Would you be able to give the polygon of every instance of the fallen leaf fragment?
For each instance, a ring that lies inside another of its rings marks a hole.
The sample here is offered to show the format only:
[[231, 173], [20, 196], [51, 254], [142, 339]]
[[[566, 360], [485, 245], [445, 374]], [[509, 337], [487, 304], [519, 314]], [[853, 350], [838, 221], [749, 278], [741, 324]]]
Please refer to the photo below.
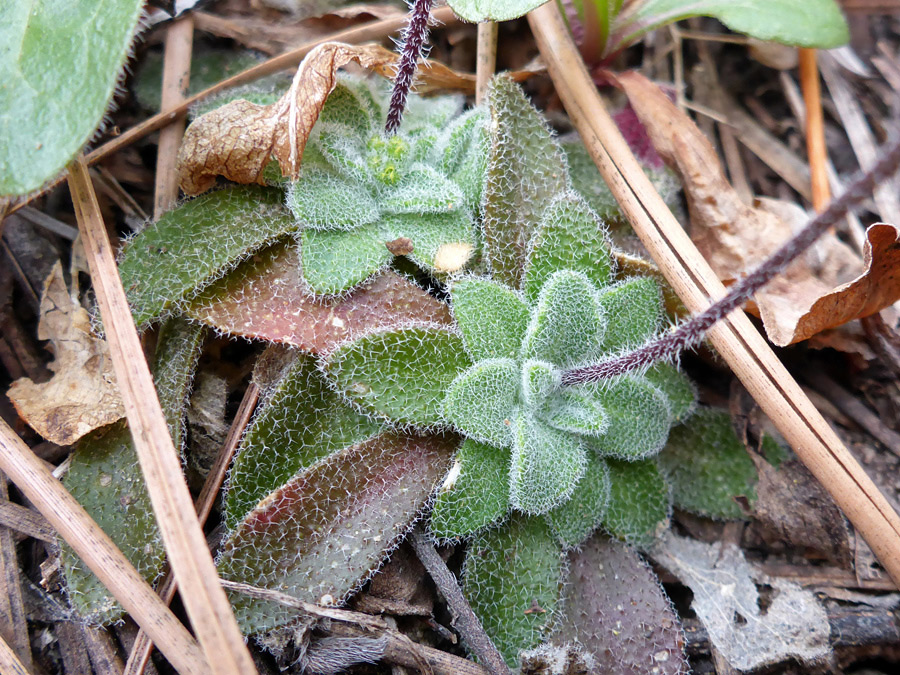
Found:
[[63, 277], [61, 264], [57, 261], [43, 285], [37, 338], [50, 341], [55, 357], [49, 368], [56, 374], [47, 382], [38, 384], [25, 377], [14, 382], [7, 393], [20, 416], [43, 437], [59, 445], [69, 445], [96, 428], [113, 423], [124, 416], [125, 412], [118, 390], [107, 342], [92, 336], [89, 314], [70, 294]]
[[[652, 557], [688, 586], [693, 593], [692, 608], [707, 629], [711, 641], [732, 667], [742, 672], [781, 662], [789, 658], [796, 658], [802, 663], [823, 659], [830, 654], [829, 638], [831, 630], [826, 611], [813, 592], [803, 589], [795, 583], [763, 576], [746, 561], [741, 550], [732, 544], [718, 542], [711, 544], [681, 537], [669, 532], [659, 542], [651, 553]], [[771, 586], [773, 590], [771, 603], [766, 610], [761, 609], [757, 583]]]
[[412, 321], [427, 321], [448, 325], [452, 322], [449, 307], [399, 275], [388, 271], [346, 295], [326, 300], [314, 297], [302, 282], [297, 245], [283, 242], [255, 255], [221, 280], [213, 284], [188, 303], [185, 312], [199, 321], [232, 335], [238, 335], [291, 345], [313, 353], [327, 351], [338, 343], [369, 331]]
[[[239, 183], [263, 183], [263, 172], [272, 157], [278, 161], [283, 174], [296, 180], [307, 139], [329, 95], [336, 85], [338, 69], [352, 62], [385, 77], [392, 77], [399, 56], [379, 45], [352, 45], [336, 42], [329, 42], [312, 49], [299, 66], [289, 90], [276, 102], [270, 105], [258, 105], [245, 100], [232, 101], [198, 118], [186, 131], [178, 157], [178, 169], [181, 188], [187, 195], [201, 194], [213, 186], [218, 175]], [[438, 89], [474, 90], [474, 76], [459, 73], [437, 62], [426, 62], [426, 67], [420, 67], [416, 90], [422, 93]]]
[[[806, 214], [798, 205], [766, 199], [758, 199], [753, 207], [746, 205], [728, 182], [715, 150], [693, 121], [676, 107], [658, 87], [638, 73], [628, 72], [617, 76], [617, 82], [624, 90], [658, 153], [680, 176], [687, 199], [692, 225], [691, 238], [723, 282], [734, 281], [760, 264], [808, 220]], [[755, 303], [746, 308], [760, 315], [769, 338], [776, 345], [783, 346], [807, 339], [820, 332], [875, 313], [900, 299], [900, 246], [895, 226], [878, 224], [869, 229], [864, 272], [857, 255], [834, 235], [825, 236], [755, 296]]]

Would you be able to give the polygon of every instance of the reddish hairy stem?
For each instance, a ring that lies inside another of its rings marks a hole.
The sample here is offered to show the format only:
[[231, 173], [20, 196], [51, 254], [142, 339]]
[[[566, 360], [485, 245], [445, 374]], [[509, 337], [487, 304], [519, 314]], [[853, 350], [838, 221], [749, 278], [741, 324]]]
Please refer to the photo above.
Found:
[[413, 0], [409, 18], [402, 37], [401, 55], [394, 80], [392, 93], [389, 105], [385, 130], [387, 135], [393, 135], [399, 127], [406, 105], [407, 97], [412, 86], [418, 62], [428, 36], [428, 21], [433, 0]]
[[698, 343], [709, 328], [748, 300], [834, 225], [846, 213], [868, 197], [876, 186], [894, 174], [900, 164], [900, 140], [896, 140], [888, 149], [872, 169], [855, 180], [839, 198], [831, 202], [827, 209], [808, 222], [803, 229], [779, 248], [773, 255], [733, 286], [727, 295], [696, 316], [688, 320], [669, 333], [633, 351], [601, 363], [569, 369], [562, 374], [562, 385], [571, 385], [594, 382], [646, 368], [659, 361], [673, 358], [684, 349]]

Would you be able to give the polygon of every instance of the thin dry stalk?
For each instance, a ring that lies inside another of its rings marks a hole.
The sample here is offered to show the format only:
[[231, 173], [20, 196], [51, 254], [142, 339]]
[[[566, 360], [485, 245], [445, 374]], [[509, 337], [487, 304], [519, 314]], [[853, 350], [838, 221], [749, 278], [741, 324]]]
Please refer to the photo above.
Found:
[[2, 637], [0, 637], [0, 672], [9, 675], [30, 675], [30, 671], [21, 663], [16, 654]]
[[69, 168], [69, 185], [98, 303], [110, 349], [110, 354], [137, 453], [169, 562], [182, 588], [191, 589], [183, 597], [185, 607], [213, 672], [240, 675], [256, 672], [219, 579], [202, 530], [196, 518], [191, 498], [182, 472], [180, 459], [173, 445], [123, 289], [85, 161], [80, 157]]
[[478, 23], [477, 30], [476, 71], [475, 104], [479, 105], [484, 99], [489, 82], [496, 70], [496, 64], [498, 33], [498, 23], [490, 21]]
[[[193, 18], [188, 14], [175, 20], [167, 29], [165, 46], [161, 104], [162, 109], [171, 109], [182, 103], [186, 98], [189, 85], [194, 27]], [[154, 219], [158, 219], [164, 212], [172, 208], [178, 198], [178, 175], [176, 169], [177, 154], [185, 128], [186, 117], [183, 113], [160, 132], [158, 147], [154, 203]]]
[[[202, 528], [205, 523], [213, 507], [218, 493], [224, 481], [239, 443], [248, 425], [259, 398], [259, 387], [252, 382], [248, 387], [223, 445], [213, 465], [195, 502], [198, 520]], [[142, 675], [152, 653], [153, 643], [145, 631], [139, 630], [131, 650], [123, 675]], [[158, 587], [158, 594], [166, 605], [170, 604], [178, 587], [173, 576], [169, 572]]]
[[[16, 545], [12, 530], [6, 527], [0, 526], [0, 638], [4, 639], [18, 656], [26, 668], [31, 669], [33, 665], [27, 622], [27, 617], [23, 598]], [[0, 504], [9, 504], [8, 499], [7, 479], [0, 470]]]
[[825, 142], [824, 124], [816, 49], [799, 48], [799, 67], [801, 86], [805, 103], [806, 117], [805, 127], [808, 161], [810, 167], [812, 200], [814, 211], [819, 212], [824, 210], [830, 200], [830, 191], [827, 172], [827, 150]]
[[[229, 88], [255, 81], [263, 77], [285, 70], [296, 67], [311, 50], [324, 43], [334, 41], [356, 44], [374, 40], [381, 40], [405, 26], [406, 18], [401, 16], [376, 21], [334, 33], [310, 42], [256, 65], [186, 99], [172, 109], [164, 110], [93, 150], [84, 157], [89, 167], [171, 123], [187, 112], [191, 105]], [[67, 178], [62, 174], [37, 191], [11, 205], [4, 215], [12, 214], [60, 184]], [[431, 12], [431, 20], [446, 25], [455, 23], [459, 20], [449, 7], [441, 7]]]
[[[643, 173], [607, 111], [580, 58], [556, 6], [549, 3], [529, 13], [529, 21], [563, 104], [607, 183], [641, 239], [671, 285], [691, 312], [699, 313], [727, 292]], [[895, 582], [900, 582], [900, 518], [820, 415], [742, 311], [736, 310], [709, 331], [708, 338], [816, 478], [820, 481], [868, 543]]]
[[[210, 669], [198, 644], [111, 540], [92, 519], [77, 501], [50, 472], [42, 462], [5, 422], [0, 422], [0, 467], [47, 519], [138, 624], [148, 632], [166, 657], [179, 672], [195, 675], [208, 675]], [[8, 672], [0, 666], [0, 672]]]

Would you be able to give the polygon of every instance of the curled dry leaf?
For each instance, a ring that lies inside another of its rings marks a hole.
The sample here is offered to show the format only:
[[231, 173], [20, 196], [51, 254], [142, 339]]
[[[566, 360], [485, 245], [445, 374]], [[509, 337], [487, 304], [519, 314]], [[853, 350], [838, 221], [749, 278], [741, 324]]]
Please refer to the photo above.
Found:
[[[245, 100], [232, 101], [198, 118], [186, 131], [178, 159], [181, 189], [188, 195], [195, 195], [211, 189], [218, 175], [239, 183], [263, 183], [263, 172], [272, 157], [278, 161], [283, 174], [296, 180], [307, 139], [329, 95], [336, 85], [337, 70], [352, 62], [386, 77], [392, 77], [399, 56], [379, 45], [352, 45], [336, 42], [329, 42], [312, 49], [299, 66], [289, 90], [276, 102], [270, 105], [258, 105]], [[417, 91], [426, 92], [439, 89], [474, 90], [474, 76], [461, 74], [437, 62], [427, 62], [427, 66], [419, 69]]]
[[[618, 83], [624, 90], [660, 156], [677, 172], [682, 180], [691, 217], [691, 238], [721, 279], [727, 283], [752, 270], [772, 253], [806, 222], [807, 216], [800, 206], [761, 198], [752, 207], [745, 204], [728, 182], [714, 148], [689, 117], [678, 109], [658, 87], [638, 73], [631, 72], [616, 76]], [[896, 227], [880, 224], [870, 228], [864, 272], [858, 257], [834, 235], [827, 235], [755, 296], [756, 304], [746, 308], [761, 316], [769, 339], [779, 347], [804, 340], [822, 331], [877, 312], [900, 299], [900, 273], [896, 268], [900, 255]]]
[[326, 351], [338, 343], [372, 330], [413, 321], [426, 321], [449, 325], [452, 321], [449, 307], [399, 275], [392, 272], [382, 274], [345, 296], [328, 299], [314, 297], [302, 282], [297, 247], [290, 243], [280, 243], [254, 256], [221, 280], [213, 284], [189, 302], [185, 312], [199, 321], [230, 334], [287, 344], [314, 353]]
[[38, 339], [50, 341], [56, 359], [48, 366], [56, 374], [47, 382], [38, 384], [27, 378], [16, 380], [10, 388], [8, 394], [20, 416], [43, 437], [59, 445], [71, 444], [94, 429], [114, 422], [124, 416], [124, 407], [120, 397], [106, 341], [93, 337], [88, 313], [70, 294], [63, 277], [61, 264], [57, 262], [44, 282], [38, 328]]

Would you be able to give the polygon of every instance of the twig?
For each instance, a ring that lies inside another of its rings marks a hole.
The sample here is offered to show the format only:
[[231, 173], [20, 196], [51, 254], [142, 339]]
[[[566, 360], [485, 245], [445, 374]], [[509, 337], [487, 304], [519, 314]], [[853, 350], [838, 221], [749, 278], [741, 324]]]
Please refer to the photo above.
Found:
[[[690, 311], [698, 314], [708, 307], [712, 299], [725, 297], [725, 289], [641, 170], [605, 107], [578, 54], [554, 3], [548, 3], [530, 13], [529, 21], [561, 99], [606, 182], [659, 267]], [[746, 316], [738, 309], [708, 331], [709, 339], [802, 460], [860, 532], [895, 582], [900, 582], [900, 518], [822, 418]]]
[[[6, 640], [26, 668], [30, 669], [33, 665], [28, 630], [16, 545], [12, 529], [0, 525], [0, 637]], [[6, 477], [0, 470], [0, 504], [10, 504]], [[30, 510], [22, 509], [31, 515]]]
[[805, 104], [806, 116], [805, 128], [808, 160], [810, 169], [812, 199], [813, 207], [816, 212], [822, 212], [830, 199], [829, 185], [826, 168], [827, 160], [827, 150], [825, 142], [823, 117], [816, 50], [807, 48], [799, 48], [799, 67], [801, 87]]
[[208, 675], [210, 669], [197, 643], [110, 539], [91, 518], [84, 509], [5, 422], [0, 421], [0, 467], [47, 519], [139, 625], [147, 631], [173, 666], [184, 674]]
[[9, 675], [30, 675], [30, 671], [22, 664], [16, 654], [2, 637], [0, 637], [0, 672]]
[[[167, 29], [165, 46], [161, 103], [163, 109], [172, 108], [183, 102], [187, 95], [190, 77], [194, 22], [192, 17], [189, 13], [172, 22]], [[158, 147], [154, 202], [154, 219], [157, 219], [174, 205], [178, 196], [178, 178], [176, 168], [176, 162], [178, 151], [185, 126], [185, 115], [182, 114], [160, 132]]]
[[[190, 97], [172, 109], [162, 111], [88, 153], [85, 157], [87, 164], [91, 166], [148, 135], [166, 126], [188, 111], [192, 105], [213, 95], [233, 87], [255, 81], [263, 77], [288, 69], [296, 67], [313, 48], [330, 41], [337, 41], [356, 44], [372, 40], [380, 40], [406, 25], [406, 17], [395, 17], [376, 21], [332, 34], [307, 43], [252, 67]], [[60, 184], [67, 178], [64, 173], [47, 183], [44, 187], [12, 204], [4, 215], [12, 214]], [[432, 12], [432, 19], [445, 25], [454, 23], [459, 20], [449, 7], [441, 7]]]
[[385, 133], [390, 136], [395, 133], [399, 127], [406, 105], [407, 98], [413, 83], [419, 59], [422, 54], [428, 35], [428, 23], [432, 0], [412, 0], [412, 6], [403, 33], [400, 60], [397, 67], [387, 114]]
[[495, 72], [496, 65], [498, 30], [498, 23], [491, 21], [479, 23], [477, 27], [476, 75], [475, 104], [480, 105], [485, 96], [489, 82]]
[[[199, 523], [203, 526], [208, 518], [244, 431], [248, 425], [259, 398], [259, 387], [251, 382], [246, 391], [224, 442], [195, 502], [195, 506]], [[149, 636], [142, 629], [137, 635], [127, 661], [124, 675], [139, 675], [144, 672], [152, 651], [153, 643]], [[167, 605], [171, 603], [177, 589], [174, 577], [169, 573], [159, 585], [158, 594]]]
[[418, 557], [434, 581], [438, 589], [445, 599], [454, 617], [454, 624], [462, 637], [464, 642], [493, 675], [509, 675], [510, 670], [463, 595], [455, 577], [426, 536], [420, 526], [410, 533], [410, 541]]
[[111, 248], [84, 160], [79, 158], [70, 167], [69, 185], [99, 307], [110, 350], [110, 354], [132, 436], [170, 564], [181, 586], [191, 590], [183, 595], [186, 610], [213, 672], [240, 675], [256, 672], [253, 663], [219, 580], [183, 476], [180, 459], [173, 445], [116, 267]]

